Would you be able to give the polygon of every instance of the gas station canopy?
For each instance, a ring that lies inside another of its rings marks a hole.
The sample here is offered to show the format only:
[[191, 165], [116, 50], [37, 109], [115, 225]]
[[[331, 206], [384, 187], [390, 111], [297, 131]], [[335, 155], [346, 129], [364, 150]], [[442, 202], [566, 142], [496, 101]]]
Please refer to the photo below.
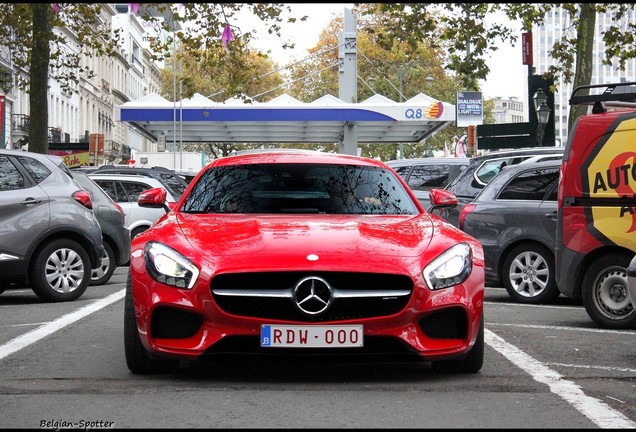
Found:
[[129, 124], [153, 141], [164, 139], [166, 143], [179, 141], [188, 143], [227, 142], [254, 143], [258, 142], [299, 143], [342, 143], [347, 130], [354, 128], [357, 143], [413, 143], [421, 141], [455, 122], [455, 106], [420, 93], [414, 97], [403, 102], [396, 102], [378, 94], [360, 103], [348, 103], [331, 95], [326, 95], [312, 102], [304, 103], [286, 94], [267, 102], [246, 103], [241, 99], [235, 98], [217, 103], [197, 93], [192, 98], [171, 102], [155, 93], [116, 107], [115, 119]]

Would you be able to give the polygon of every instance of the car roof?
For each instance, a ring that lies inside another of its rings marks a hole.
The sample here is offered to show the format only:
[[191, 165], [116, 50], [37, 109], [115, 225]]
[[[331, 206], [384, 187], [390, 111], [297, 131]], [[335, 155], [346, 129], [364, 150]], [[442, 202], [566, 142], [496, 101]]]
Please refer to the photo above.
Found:
[[161, 181], [155, 178], [146, 176], [142, 176], [133, 174], [124, 174], [109, 172], [99, 173], [101, 172], [92, 172], [87, 174], [91, 178], [113, 179], [124, 180], [140, 180], [145, 181], [156, 184], [162, 185]]
[[500, 157], [504, 157], [511, 156], [533, 154], [533, 155], [542, 154], [547, 154], [564, 153], [565, 148], [561, 146], [556, 146], [552, 147], [530, 147], [514, 149], [492, 151], [480, 156], [474, 157], [473, 160], [478, 161]]
[[302, 163], [347, 164], [385, 167], [384, 163], [375, 159], [338, 153], [329, 153], [320, 151], [299, 149], [264, 149], [257, 152], [252, 151], [242, 152], [216, 159], [209, 163], [204, 169], [215, 166], [237, 165], [244, 164], [293, 163], [291, 164]]
[[430, 157], [432, 158], [412, 158], [391, 160], [386, 162], [386, 164], [393, 167], [398, 166], [405, 166], [417, 164], [426, 164], [430, 165], [443, 164], [453, 164], [464, 165], [469, 163], [471, 159], [466, 157], [460, 158]]
[[64, 159], [63, 157], [56, 155], [47, 154], [32, 152], [27, 151], [19, 149], [0, 149], [0, 154], [3, 154], [17, 156], [21, 156], [26, 155], [42, 160], [48, 159], [57, 165], [63, 163]]

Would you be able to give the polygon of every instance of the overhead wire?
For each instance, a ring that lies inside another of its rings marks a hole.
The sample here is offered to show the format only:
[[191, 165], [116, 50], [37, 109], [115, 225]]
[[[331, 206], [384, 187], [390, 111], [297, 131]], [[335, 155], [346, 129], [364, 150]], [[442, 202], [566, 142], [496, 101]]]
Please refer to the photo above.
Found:
[[405, 100], [404, 94], [400, 91], [386, 75], [386, 73], [385, 73], [379, 69], [378, 68], [375, 63], [371, 60], [358, 48], [357, 51], [368, 63], [374, 68], [376, 72], [386, 80], [389, 84], [401, 97], [401, 98]]
[[[268, 72], [254, 78], [253, 81], [264, 78], [270, 75], [293, 67], [299, 64], [340, 48], [345, 44], [340, 44], [335, 46], [329, 47], [290, 64]], [[317, 71], [315, 71], [295, 80], [285, 82], [285, 83], [249, 98], [253, 99], [299, 81], [331, 68], [337, 64], [337, 62]], [[222, 89], [207, 96], [209, 98], [222, 94], [226, 91]]]

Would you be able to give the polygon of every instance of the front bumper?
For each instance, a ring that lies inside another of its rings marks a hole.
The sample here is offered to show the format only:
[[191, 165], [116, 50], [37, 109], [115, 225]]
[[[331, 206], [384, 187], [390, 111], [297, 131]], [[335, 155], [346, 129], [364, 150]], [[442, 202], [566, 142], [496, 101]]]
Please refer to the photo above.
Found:
[[483, 312], [483, 268], [475, 267], [467, 280], [462, 284], [437, 291], [430, 291], [421, 277], [410, 280], [411, 292], [399, 308], [391, 310], [395, 305], [395, 298], [384, 299], [390, 307], [386, 310], [379, 308], [377, 314], [372, 311], [358, 316], [344, 313], [324, 315], [324, 320], [313, 317], [287, 313], [271, 314], [271, 308], [275, 306], [265, 304], [259, 311], [253, 300], [241, 311], [239, 301], [230, 305], [217, 301], [212, 291], [213, 280], [205, 277], [205, 271], [191, 290], [179, 289], [161, 284], [147, 275], [142, 260], [133, 260], [131, 262], [131, 281], [138, 329], [144, 347], [154, 355], [186, 359], [197, 359], [217, 353], [274, 353], [319, 354], [332, 353], [333, 349], [297, 348], [264, 348], [259, 345], [262, 324], [310, 325], [314, 323], [325, 325], [362, 324], [364, 329], [364, 348], [336, 348], [338, 353], [363, 354], [413, 354], [424, 360], [438, 360], [458, 357], [468, 352], [475, 342]]

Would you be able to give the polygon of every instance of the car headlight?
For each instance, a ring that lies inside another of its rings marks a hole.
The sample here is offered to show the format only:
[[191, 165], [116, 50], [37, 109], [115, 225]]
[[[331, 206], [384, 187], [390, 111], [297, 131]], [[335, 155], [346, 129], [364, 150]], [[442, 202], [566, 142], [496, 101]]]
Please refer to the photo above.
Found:
[[161, 283], [179, 288], [191, 289], [194, 285], [199, 275], [199, 269], [188, 259], [178, 252], [163, 244], [151, 241], [146, 244], [144, 251], [144, 257], [147, 271], [151, 277]]
[[425, 280], [431, 290], [436, 290], [456, 285], [466, 280], [472, 269], [472, 251], [470, 247], [467, 243], [460, 243], [450, 248], [441, 254], [425, 267], [422, 273]]

